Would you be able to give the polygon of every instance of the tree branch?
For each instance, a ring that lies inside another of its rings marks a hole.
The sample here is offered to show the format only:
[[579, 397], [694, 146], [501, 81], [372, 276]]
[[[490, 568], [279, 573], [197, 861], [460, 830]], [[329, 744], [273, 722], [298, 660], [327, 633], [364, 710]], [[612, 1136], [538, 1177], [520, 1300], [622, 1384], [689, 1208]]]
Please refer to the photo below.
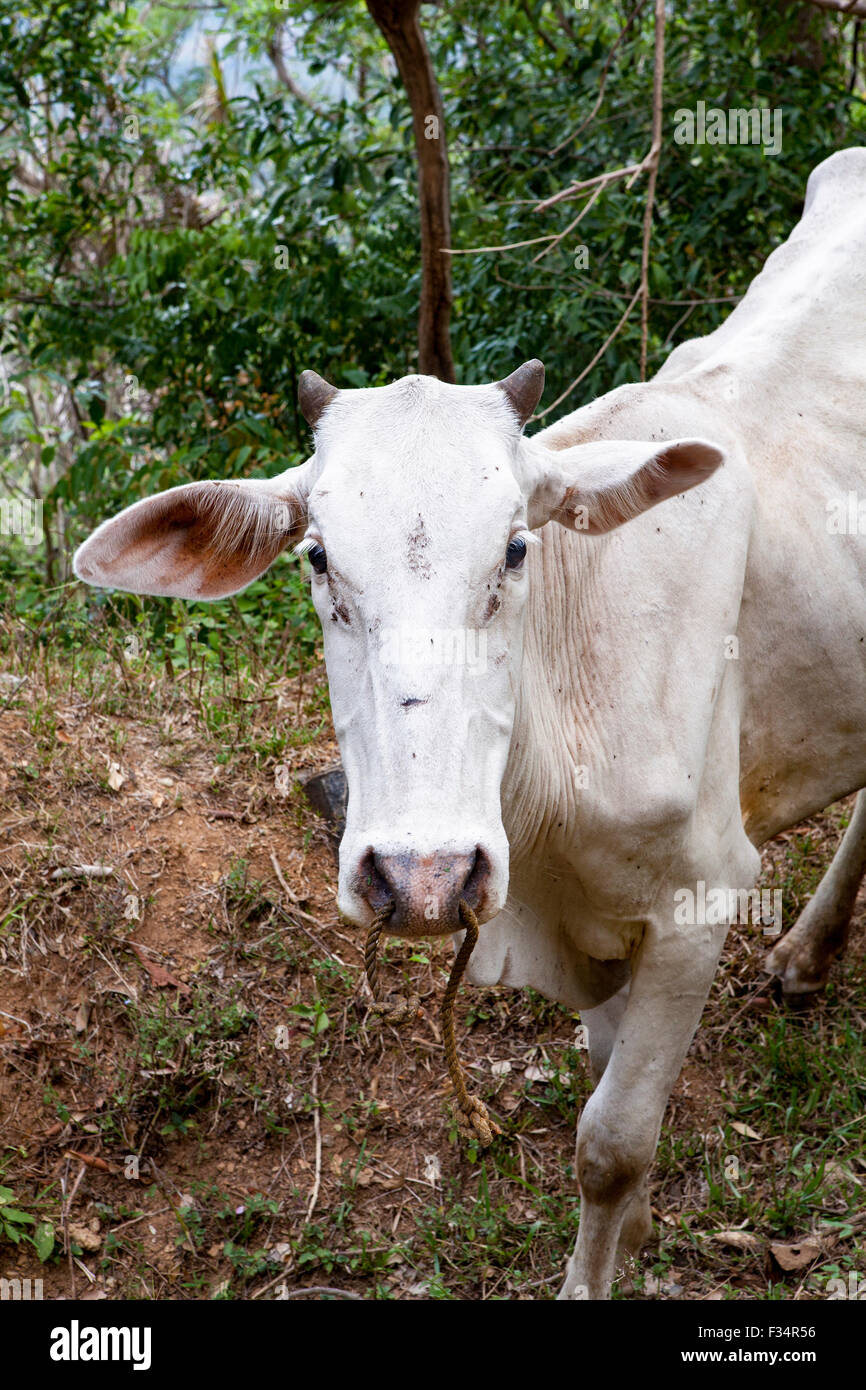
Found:
[[368, 9], [394, 57], [410, 103], [419, 173], [419, 199], [422, 278], [418, 325], [419, 371], [453, 383], [455, 375], [450, 338], [450, 318], [452, 303], [451, 273], [450, 184], [443, 104], [419, 20], [420, 0], [366, 0]]
[[532, 417], [533, 421], [541, 420], [566, 399], [586, 377], [621, 331], [629, 317], [640, 294], [640, 286], [635, 291], [627, 307], [619, 321], [608, 337], [590, 361], [575, 380], [546, 408]]
[[531, 27], [541, 42], [552, 52], [556, 55], [558, 51], [555, 43], [545, 32], [541, 27], [532, 10], [531, 0], [521, 0], [521, 6]]
[[846, 17], [866, 18], [866, 0], [806, 0], [806, 2], [826, 11], [838, 13]]
[[579, 375], [561, 395], [534, 418], [539, 421], [564, 401], [586, 377], [625, 325], [637, 301], [641, 300], [641, 380], [646, 379], [649, 302], [649, 258], [656, 183], [662, 143], [664, 60], [665, 0], [655, 0], [655, 44], [652, 107], [652, 133], [650, 149], [640, 164], [627, 166], [573, 186], [538, 205], [537, 210], [545, 208], [580, 191], [594, 188], [593, 201], [602, 187], [615, 179], [629, 176], [629, 187], [639, 174], [645, 172], [649, 174], [646, 205], [644, 210], [640, 281], [619, 321], [602, 346]]
[[568, 199], [597, 185], [603, 185], [628, 176], [632, 181], [648, 167], [649, 155], [639, 163], [626, 166], [620, 168], [571, 185], [537, 204], [534, 211], [544, 211], [560, 202]]
[[266, 47], [267, 54], [281, 83], [295, 97], [321, 118], [329, 121], [333, 119], [332, 115], [317, 104], [296, 82], [286, 66], [282, 45], [283, 33], [282, 26], [278, 26], [269, 38]]
[[655, 192], [662, 141], [663, 90], [664, 72], [665, 0], [655, 0], [655, 51], [653, 93], [653, 120], [651, 148], [646, 163], [649, 170], [649, 177], [643, 227], [640, 290], [641, 294], [641, 381], [646, 380], [649, 297], [649, 257]]
[[550, 157], [560, 152], [569, 144], [592, 122], [600, 107], [603, 99], [610, 67], [620, 45], [637, 17], [644, 7], [646, 0], [638, 0], [638, 3], [626, 20], [611, 48], [601, 70], [597, 98], [590, 112], [575, 130], [549, 152]]

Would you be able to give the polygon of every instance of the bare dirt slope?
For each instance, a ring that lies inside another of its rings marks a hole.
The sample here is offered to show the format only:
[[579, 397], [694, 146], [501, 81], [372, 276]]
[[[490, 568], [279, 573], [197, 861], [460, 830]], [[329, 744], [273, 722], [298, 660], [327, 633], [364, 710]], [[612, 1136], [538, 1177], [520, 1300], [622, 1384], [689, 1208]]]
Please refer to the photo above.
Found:
[[[31, 683], [0, 716], [0, 1196], [25, 1219], [0, 1224], [0, 1276], [42, 1277], [45, 1297], [171, 1298], [341, 1296], [409, 1298], [546, 1297], [554, 1292], [576, 1228], [577, 1204], [571, 1167], [575, 1119], [589, 1088], [576, 1017], [528, 992], [464, 990], [459, 1008], [461, 1051], [470, 1076], [506, 1129], [492, 1154], [466, 1153], [450, 1115], [437, 1010], [451, 956], [448, 945], [389, 945], [385, 976], [412, 980], [422, 999], [420, 1017], [404, 1031], [382, 1026], [368, 1014], [359, 941], [336, 914], [334, 840], [297, 785], [298, 773], [333, 762], [336, 752], [316, 672], [305, 683], [274, 690], [214, 736], [193, 699], [169, 681], [117, 704]], [[622, 1278], [620, 1294], [638, 1297], [826, 1297], [826, 1280], [865, 1267], [863, 1258], [864, 932], [861, 912], [850, 963], [837, 967], [829, 993], [802, 1012], [785, 1011], [759, 967], [769, 944], [751, 925], [735, 930], [707, 1013], [671, 1102], [653, 1181], [657, 1242]], [[768, 848], [767, 881], [784, 884], [789, 921], [813, 887], [836, 841], [844, 806]], [[270, 736], [278, 720], [289, 720], [295, 736], [277, 747]]]

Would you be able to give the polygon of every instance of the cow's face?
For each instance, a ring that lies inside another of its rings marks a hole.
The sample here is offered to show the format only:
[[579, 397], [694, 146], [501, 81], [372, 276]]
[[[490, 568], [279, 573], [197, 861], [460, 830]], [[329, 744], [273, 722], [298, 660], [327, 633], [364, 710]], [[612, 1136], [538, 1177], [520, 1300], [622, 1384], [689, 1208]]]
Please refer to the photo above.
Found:
[[347, 824], [340, 850], [340, 908], [351, 919], [364, 925], [380, 907], [394, 905], [386, 930], [408, 936], [455, 931], [461, 897], [486, 921], [504, 905], [508, 882], [508, 846], [501, 819], [500, 790], [511, 739], [522, 654], [523, 620], [529, 582], [527, 556], [537, 528], [552, 520], [590, 534], [608, 530], [657, 502], [701, 481], [722, 461], [719, 449], [702, 441], [598, 443], [553, 453], [523, 438], [522, 429], [542, 393], [543, 367], [530, 361], [501, 384], [462, 388], [415, 376], [379, 389], [337, 391], [311, 372], [301, 377], [301, 404], [316, 433], [316, 455], [302, 467], [265, 482], [191, 484], [137, 504], [97, 530], [75, 556], [75, 572], [88, 582], [140, 592], [212, 599], [236, 591], [261, 574], [288, 543], [307, 554], [312, 571], [312, 595], [322, 623], [333, 714], [349, 788]]
[[527, 579], [526, 553], [534, 538], [527, 525], [527, 500], [514, 468], [521, 426], [504, 390], [494, 387], [460, 388], [412, 376], [382, 389], [336, 393], [316, 421], [316, 454], [322, 469], [308, 496], [308, 525], [303, 543], [313, 568], [312, 593], [322, 623], [332, 708], [349, 788], [348, 817], [340, 855], [340, 907], [355, 921], [392, 900], [396, 905], [388, 929], [412, 935], [453, 930], [461, 896], [485, 919], [501, 909], [508, 885], [508, 848], [500, 813], [500, 790], [513, 724]]

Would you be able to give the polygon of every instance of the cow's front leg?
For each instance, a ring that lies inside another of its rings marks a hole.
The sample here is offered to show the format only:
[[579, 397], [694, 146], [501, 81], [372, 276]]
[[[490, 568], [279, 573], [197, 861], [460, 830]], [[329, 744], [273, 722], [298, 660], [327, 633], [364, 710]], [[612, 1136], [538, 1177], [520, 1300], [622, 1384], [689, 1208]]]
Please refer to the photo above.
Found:
[[628, 1000], [600, 1082], [583, 1111], [577, 1131], [577, 1170], [581, 1193], [580, 1229], [560, 1299], [608, 1299], [622, 1236], [630, 1247], [646, 1238], [646, 1177], [654, 1156], [665, 1106], [704, 1008], [728, 926], [695, 926], [663, 931], [649, 923], [634, 968]]

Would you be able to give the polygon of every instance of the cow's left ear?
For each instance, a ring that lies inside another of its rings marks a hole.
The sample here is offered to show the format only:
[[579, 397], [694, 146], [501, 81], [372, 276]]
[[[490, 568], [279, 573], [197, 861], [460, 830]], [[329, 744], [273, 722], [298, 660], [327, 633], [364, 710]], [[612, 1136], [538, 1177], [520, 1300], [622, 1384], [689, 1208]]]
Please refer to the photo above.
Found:
[[301, 539], [306, 525], [306, 502], [315, 458], [272, 479], [193, 483], [177, 487], [136, 503], [102, 524], [76, 551], [72, 566], [77, 577], [92, 585], [142, 594], [213, 600], [238, 592], [262, 575], [286, 546]]
[[577, 445], [565, 450], [549, 450], [533, 440], [526, 442], [524, 460], [527, 466], [528, 522], [533, 530], [553, 519], [568, 528], [597, 535], [620, 526], [660, 502], [684, 492], [706, 480], [725, 459], [722, 448], [704, 439], [681, 439], [662, 444], [642, 441], [602, 441]]

